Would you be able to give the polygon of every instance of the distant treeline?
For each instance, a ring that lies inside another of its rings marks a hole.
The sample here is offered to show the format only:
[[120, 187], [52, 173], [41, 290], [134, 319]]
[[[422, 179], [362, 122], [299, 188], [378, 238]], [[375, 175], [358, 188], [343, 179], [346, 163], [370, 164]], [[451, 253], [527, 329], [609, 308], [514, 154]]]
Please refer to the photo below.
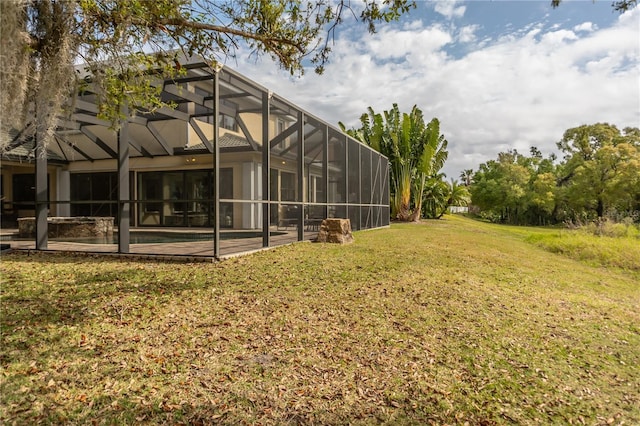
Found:
[[512, 150], [498, 154], [498, 158], [484, 163], [474, 172], [469, 186], [472, 205], [479, 214], [492, 221], [514, 224], [543, 225], [564, 222], [581, 222], [605, 218], [640, 222], [640, 128], [625, 128], [621, 131], [614, 125], [600, 123], [591, 125], [585, 125], [567, 130], [557, 146], [564, 156], [560, 161], [555, 153], [544, 159], [537, 147], [531, 147], [528, 156]]

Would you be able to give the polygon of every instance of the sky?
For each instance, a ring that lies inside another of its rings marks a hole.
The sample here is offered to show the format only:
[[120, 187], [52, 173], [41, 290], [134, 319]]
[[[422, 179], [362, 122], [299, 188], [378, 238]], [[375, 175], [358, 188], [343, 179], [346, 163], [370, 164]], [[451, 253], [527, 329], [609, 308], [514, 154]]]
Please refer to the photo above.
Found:
[[497, 158], [497, 153], [513, 149], [528, 155], [530, 146], [536, 146], [546, 156], [557, 151], [556, 144], [568, 128], [606, 121], [619, 127], [640, 127], [640, 5], [622, 15], [612, 10], [611, 1], [563, 1], [559, 8], [552, 9], [549, 1], [419, 1], [417, 8], [393, 24], [379, 24], [377, 34], [370, 35], [365, 26], [348, 23], [340, 27], [332, 46], [332, 54], [323, 75], [316, 75], [311, 67], [300, 77], [293, 77], [281, 70], [267, 57], [259, 59], [240, 54], [227, 64], [330, 124], [344, 123], [349, 127], [359, 127], [359, 118], [370, 106], [380, 114], [397, 102], [401, 111], [409, 112], [415, 104], [423, 111], [426, 122], [435, 116], [440, 120], [442, 133], [449, 142], [449, 158], [443, 170], [449, 178], [457, 178], [464, 169], [477, 170], [481, 163]]

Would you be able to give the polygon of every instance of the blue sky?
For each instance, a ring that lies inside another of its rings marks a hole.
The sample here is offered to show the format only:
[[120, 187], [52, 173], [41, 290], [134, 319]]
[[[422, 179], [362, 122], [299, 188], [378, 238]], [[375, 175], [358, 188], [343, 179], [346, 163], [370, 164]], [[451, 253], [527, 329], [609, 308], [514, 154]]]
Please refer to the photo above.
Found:
[[474, 168], [511, 148], [527, 154], [530, 146], [536, 146], [546, 155], [556, 151], [555, 144], [566, 129], [583, 124], [609, 122], [622, 128], [628, 126], [640, 127], [640, 6], [622, 15], [612, 10], [610, 1], [564, 1], [558, 9], [552, 9], [549, 1], [537, 1], [418, 1], [418, 8], [395, 23], [380, 25], [376, 34], [370, 35], [363, 26], [348, 23], [337, 33], [330, 62], [322, 76], [315, 75], [311, 68], [301, 78], [292, 78], [280, 70], [266, 57], [257, 61], [239, 52], [237, 61], [228, 64], [333, 125], [340, 120], [350, 127], [359, 125], [359, 116], [371, 105], [377, 113], [389, 109], [395, 101], [404, 112], [416, 105], [422, 109], [427, 119], [438, 117], [441, 122], [441, 130], [449, 142], [449, 159], [444, 170], [448, 177], [457, 178], [463, 169]]

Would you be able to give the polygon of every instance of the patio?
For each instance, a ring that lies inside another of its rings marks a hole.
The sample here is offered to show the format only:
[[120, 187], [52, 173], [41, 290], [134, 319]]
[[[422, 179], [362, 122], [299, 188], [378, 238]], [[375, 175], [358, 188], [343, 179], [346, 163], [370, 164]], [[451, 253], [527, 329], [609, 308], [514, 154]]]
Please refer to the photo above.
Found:
[[[105, 244], [70, 241], [60, 241], [49, 239], [46, 251], [53, 251], [95, 254], [109, 254], [127, 256], [139, 256], [162, 259], [171, 258], [185, 260], [209, 261], [214, 259], [214, 239], [173, 242], [131, 243], [128, 253], [118, 253], [118, 243]], [[220, 242], [220, 259], [262, 250], [264, 250], [262, 236], [237, 238], [225, 238], [223, 232]], [[32, 239], [15, 239], [18, 234], [18, 229], [1, 229], [0, 234], [0, 240], [15, 250], [36, 250], [36, 242]], [[177, 234], [201, 234], [205, 237], [213, 233], [213, 229], [174, 228], [169, 230], [164, 228], [131, 229], [131, 236], [137, 232], [165, 234], [169, 232]], [[289, 244], [298, 241], [298, 233], [296, 228], [289, 228], [289, 230], [272, 230], [270, 238], [271, 247]], [[315, 239], [317, 232], [306, 233], [307, 241]]]

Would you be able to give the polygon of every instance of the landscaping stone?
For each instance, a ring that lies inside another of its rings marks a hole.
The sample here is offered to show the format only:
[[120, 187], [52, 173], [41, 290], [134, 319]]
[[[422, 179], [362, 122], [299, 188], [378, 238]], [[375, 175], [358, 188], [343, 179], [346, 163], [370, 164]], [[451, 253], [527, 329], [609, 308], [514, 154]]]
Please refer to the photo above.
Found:
[[322, 242], [344, 244], [350, 243], [354, 241], [351, 230], [350, 219], [334, 218], [328, 218], [323, 220], [317, 238], [317, 242]]
[[[114, 217], [47, 217], [48, 237], [53, 238], [102, 237], [110, 237], [113, 235], [114, 221]], [[35, 236], [36, 230], [36, 222], [35, 217], [18, 218], [18, 233], [19, 237], [30, 237]]]

